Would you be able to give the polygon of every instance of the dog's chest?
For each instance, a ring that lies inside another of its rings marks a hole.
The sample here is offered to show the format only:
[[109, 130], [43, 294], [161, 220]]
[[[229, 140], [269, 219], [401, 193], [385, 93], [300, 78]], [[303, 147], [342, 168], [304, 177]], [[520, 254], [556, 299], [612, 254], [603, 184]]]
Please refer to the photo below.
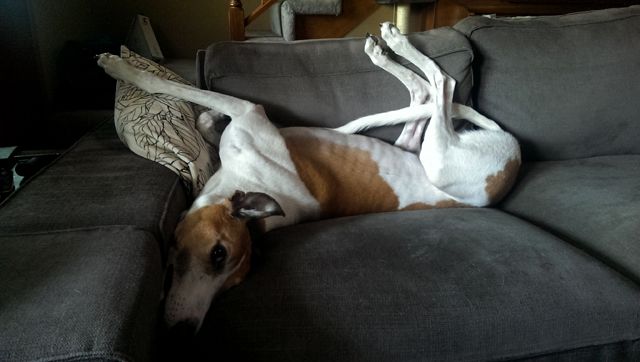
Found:
[[237, 190], [248, 192], [263, 192], [276, 199], [286, 214], [284, 218], [269, 218], [265, 221], [267, 230], [286, 225], [294, 224], [306, 220], [318, 218], [319, 210], [319, 204], [309, 191], [298, 175], [296, 167], [289, 155], [284, 139], [277, 128], [272, 125], [265, 117], [247, 121], [244, 119], [234, 120], [222, 135], [220, 146], [220, 156], [222, 167], [212, 178], [207, 186], [211, 185], [211, 189], [203, 191], [223, 197], [210, 197], [210, 200], [226, 198]]

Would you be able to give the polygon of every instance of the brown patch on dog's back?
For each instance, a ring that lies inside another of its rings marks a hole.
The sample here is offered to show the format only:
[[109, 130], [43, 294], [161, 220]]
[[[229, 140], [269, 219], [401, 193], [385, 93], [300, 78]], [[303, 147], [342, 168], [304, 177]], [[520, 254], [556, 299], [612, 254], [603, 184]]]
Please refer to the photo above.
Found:
[[432, 209], [435, 207], [433, 206], [425, 203], [419, 202], [415, 203], [413, 203], [404, 207], [400, 210], [406, 211], [415, 210], [419, 210]]
[[378, 165], [367, 151], [357, 149], [324, 141], [313, 136], [285, 135], [286, 144], [299, 176], [315, 199], [319, 202], [323, 217], [334, 217], [397, 210], [399, 205], [398, 198], [391, 186], [380, 176]]
[[428, 204], [419, 202], [417, 203], [413, 203], [401, 209], [404, 210], [419, 210], [439, 208], [466, 208], [470, 206], [456, 201], [452, 199], [447, 200], [442, 200], [437, 202], [433, 205]]
[[485, 191], [490, 204], [500, 201], [509, 191], [515, 182], [521, 162], [519, 159], [510, 159], [502, 170], [495, 174], [488, 176], [486, 179]]

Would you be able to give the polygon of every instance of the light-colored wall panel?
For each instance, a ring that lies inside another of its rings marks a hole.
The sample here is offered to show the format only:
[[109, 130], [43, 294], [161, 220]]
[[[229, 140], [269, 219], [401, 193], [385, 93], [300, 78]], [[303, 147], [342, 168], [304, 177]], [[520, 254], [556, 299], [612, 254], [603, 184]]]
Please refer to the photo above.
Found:
[[394, 6], [380, 6], [377, 10], [362, 23], [347, 34], [347, 37], [363, 37], [367, 33], [375, 34], [379, 34], [380, 23], [387, 21], [394, 21]]

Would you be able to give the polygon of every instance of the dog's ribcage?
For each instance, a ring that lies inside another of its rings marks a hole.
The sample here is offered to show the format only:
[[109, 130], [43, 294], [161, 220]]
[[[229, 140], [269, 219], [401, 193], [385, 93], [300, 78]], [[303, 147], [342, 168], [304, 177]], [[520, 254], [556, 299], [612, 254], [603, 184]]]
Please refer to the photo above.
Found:
[[373, 138], [357, 135], [346, 135], [323, 129], [297, 128], [282, 129], [282, 132], [288, 151], [297, 169], [298, 174], [312, 194], [321, 205], [322, 216], [333, 217], [396, 210], [415, 207], [419, 204], [434, 205], [438, 202], [447, 199], [446, 195], [429, 184], [420, 161], [416, 155]]

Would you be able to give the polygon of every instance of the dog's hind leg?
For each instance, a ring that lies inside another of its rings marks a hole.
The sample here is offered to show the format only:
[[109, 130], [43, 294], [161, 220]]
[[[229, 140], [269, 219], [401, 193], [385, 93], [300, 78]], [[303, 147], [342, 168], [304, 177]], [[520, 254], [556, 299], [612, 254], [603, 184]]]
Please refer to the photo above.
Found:
[[459, 181], [463, 176], [455, 167], [458, 163], [466, 161], [454, 158], [460, 145], [460, 137], [455, 131], [451, 117], [452, 111], [452, 100], [456, 82], [453, 78], [444, 73], [435, 62], [415, 49], [403, 34], [391, 23], [382, 23], [381, 32], [383, 38], [395, 53], [405, 58], [420, 68], [424, 73], [429, 83], [432, 95], [433, 106], [431, 120], [427, 128], [419, 157], [429, 179], [432, 184], [442, 191], [450, 195], [456, 195]]
[[[390, 59], [376, 37], [368, 34], [365, 42], [365, 46], [364, 50], [374, 64], [391, 74], [401, 82], [408, 90], [410, 94], [410, 108], [427, 103], [430, 97], [429, 92], [429, 85], [427, 81], [412, 71]], [[419, 152], [422, 136], [430, 114], [424, 112], [421, 116], [414, 120], [408, 121], [405, 125], [395, 144], [397, 146], [411, 152]]]
[[[406, 147], [408, 140], [416, 139], [416, 134], [422, 135], [419, 131], [423, 130], [427, 120], [431, 117], [433, 110], [433, 104], [430, 93], [431, 85], [424, 79], [408, 69], [390, 59], [386, 53], [380, 46], [375, 37], [368, 36], [365, 42], [365, 52], [374, 63], [400, 80], [410, 92], [411, 101], [410, 106], [400, 109], [366, 116], [353, 120], [342, 126], [335, 129], [336, 131], [349, 134], [357, 133], [371, 128], [396, 125], [406, 123], [405, 128], [396, 142], [396, 144], [416, 151], [415, 144], [411, 147]], [[495, 122], [485, 117], [470, 107], [454, 102], [451, 107], [451, 116], [456, 119], [464, 119], [484, 129], [495, 130], [502, 130]], [[415, 57], [424, 57], [424, 55], [413, 48], [419, 54]], [[418, 129], [415, 122], [420, 122], [422, 128]]]
[[[417, 105], [380, 113], [364, 116], [351, 121], [344, 125], [334, 129], [339, 132], [349, 134], [354, 134], [371, 128], [389, 126], [430, 118], [433, 110], [433, 102], [428, 102], [425, 104]], [[452, 118], [457, 119], [464, 119], [484, 129], [500, 131], [502, 130], [498, 124], [482, 115], [470, 107], [457, 103], [452, 103]]]
[[[493, 129], [483, 129], [459, 133], [455, 131], [452, 120], [453, 110], [453, 95], [455, 87], [455, 80], [444, 72], [435, 62], [415, 49], [401, 33], [391, 24], [382, 24], [383, 38], [396, 52], [421, 68], [429, 81], [433, 104], [431, 121], [427, 127], [419, 156], [429, 182], [456, 202], [473, 206], [484, 206], [499, 199], [510, 186], [515, 178], [514, 165], [519, 165], [520, 153], [516, 140], [506, 132]], [[500, 191], [493, 191], [494, 185]], [[494, 181], [497, 176], [501, 181]]]
[[[429, 83], [433, 86], [435, 82], [435, 75], [438, 73], [443, 73], [439, 66], [431, 59], [419, 51], [412, 45], [409, 42], [405, 35], [401, 34], [398, 28], [390, 22], [381, 23], [381, 35], [389, 47], [397, 54], [408, 60], [419, 68], [425, 75]], [[455, 86], [455, 81], [451, 78], [453, 86]]]
[[[435, 81], [434, 74], [442, 74], [452, 82], [452, 86], [455, 87], [455, 80], [444, 72], [434, 61], [416, 49], [400, 31], [396, 26], [389, 22], [381, 23], [381, 36], [392, 50], [418, 67], [425, 75], [429, 83], [433, 86]], [[496, 130], [501, 130], [500, 126], [492, 120], [485, 117], [480, 114], [472, 108], [461, 104], [451, 103], [451, 117], [457, 119], [465, 119], [478, 126], [485, 129]]]
[[392, 75], [400, 81], [406, 87], [410, 94], [410, 106], [425, 104], [429, 98], [429, 85], [426, 80], [407, 68], [390, 59], [385, 49], [382, 48], [377, 37], [367, 34], [364, 50], [374, 64]]
[[148, 72], [136, 68], [132, 66], [120, 57], [107, 53], [98, 56], [98, 65], [104, 68], [105, 72], [114, 78], [120, 80], [130, 83], [150, 93], [161, 93], [173, 96], [193, 103], [198, 104], [234, 118], [241, 116], [255, 109], [255, 104], [247, 101], [215, 92], [203, 90], [169, 80], [162, 79]]
[[354, 134], [371, 128], [389, 126], [411, 122], [418, 121], [426, 118], [430, 118], [433, 106], [431, 103], [421, 105], [411, 106], [395, 110], [369, 115], [358, 118], [340, 127], [333, 129], [336, 131], [347, 134]]

